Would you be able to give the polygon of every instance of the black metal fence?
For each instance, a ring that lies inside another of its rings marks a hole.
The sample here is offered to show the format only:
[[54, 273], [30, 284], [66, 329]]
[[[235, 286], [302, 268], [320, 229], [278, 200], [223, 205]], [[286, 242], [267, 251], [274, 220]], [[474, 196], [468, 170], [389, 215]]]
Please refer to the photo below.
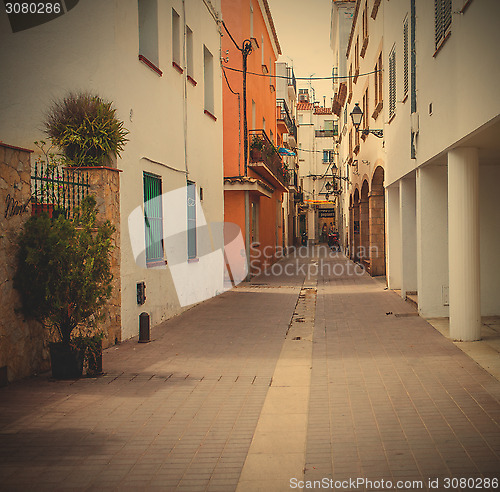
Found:
[[43, 162], [36, 161], [33, 170], [33, 174], [31, 177], [31, 193], [32, 215], [38, 215], [45, 211], [52, 217], [55, 213], [59, 214], [63, 213], [67, 218], [73, 217], [84, 198], [88, 195], [90, 187], [88, 173], [82, 170], [60, 167], [50, 166]]

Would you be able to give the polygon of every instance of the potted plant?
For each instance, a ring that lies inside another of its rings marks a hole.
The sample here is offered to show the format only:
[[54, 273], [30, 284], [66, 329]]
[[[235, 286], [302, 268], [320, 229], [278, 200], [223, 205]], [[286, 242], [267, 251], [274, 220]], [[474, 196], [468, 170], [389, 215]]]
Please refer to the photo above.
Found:
[[96, 377], [103, 374], [102, 355], [103, 354], [102, 347], [102, 343], [105, 336], [104, 332], [100, 331], [96, 333], [83, 335], [76, 338], [75, 340], [76, 344], [84, 353], [84, 364], [86, 367], [86, 373], [87, 377]]
[[71, 220], [62, 215], [52, 220], [47, 214], [29, 218], [20, 234], [17, 258], [18, 264], [13, 286], [19, 291], [22, 303], [21, 309], [25, 316], [36, 319], [49, 329], [53, 341], [49, 344], [53, 377], [57, 379], [75, 378], [82, 375], [84, 351], [75, 334], [92, 320], [98, 320], [111, 293], [111, 283], [112, 279], [110, 257], [114, 228], [109, 221], [96, 226], [96, 202], [94, 196], [88, 196], [83, 201], [79, 213]]
[[112, 159], [119, 157], [127, 140], [126, 136], [128, 132], [124, 127], [123, 122], [116, 117], [116, 111], [111, 102], [106, 101], [94, 94], [83, 92], [81, 93], [70, 93], [60, 101], [55, 101], [46, 116], [45, 125], [45, 131], [53, 144], [61, 149], [67, 161], [67, 165], [77, 167], [100, 166], [109, 166]]
[[252, 140], [250, 146], [250, 154], [251, 162], [261, 162], [263, 153], [264, 152], [265, 144], [264, 140], [257, 135], [253, 135]]

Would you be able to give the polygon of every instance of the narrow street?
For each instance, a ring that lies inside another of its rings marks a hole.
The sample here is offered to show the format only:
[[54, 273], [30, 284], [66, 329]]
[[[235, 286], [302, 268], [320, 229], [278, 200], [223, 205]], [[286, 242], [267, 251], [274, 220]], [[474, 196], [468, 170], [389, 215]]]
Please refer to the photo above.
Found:
[[445, 479], [470, 479], [454, 484], [457, 489], [487, 488], [500, 469], [500, 383], [431, 326], [382, 282], [359, 272], [351, 261], [323, 250], [303, 248], [274, 266], [273, 274], [256, 277], [252, 281], [194, 307], [153, 329], [151, 343], [138, 345], [136, 337], [104, 352], [104, 377], [71, 381], [51, 381], [48, 373], [0, 389], [0, 490], [108, 490], [261, 491], [302, 490], [302, 481], [330, 480], [331, 490], [389, 490], [398, 488], [402, 490], [447, 490]]

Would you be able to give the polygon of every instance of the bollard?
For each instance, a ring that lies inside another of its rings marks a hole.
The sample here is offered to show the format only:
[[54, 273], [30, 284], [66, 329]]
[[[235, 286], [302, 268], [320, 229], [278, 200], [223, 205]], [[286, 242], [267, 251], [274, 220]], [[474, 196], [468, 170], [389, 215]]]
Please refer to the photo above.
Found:
[[138, 343], [146, 343], [150, 342], [150, 317], [148, 313], [142, 312], [139, 316], [139, 338]]

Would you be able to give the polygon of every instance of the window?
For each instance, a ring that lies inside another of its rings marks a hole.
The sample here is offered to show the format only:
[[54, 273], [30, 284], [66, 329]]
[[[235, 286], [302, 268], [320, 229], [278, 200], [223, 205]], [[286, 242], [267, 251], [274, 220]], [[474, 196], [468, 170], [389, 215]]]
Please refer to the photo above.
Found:
[[434, 0], [435, 14], [435, 46], [436, 50], [440, 47], [451, 31], [452, 13], [452, 0]]
[[359, 73], [359, 35], [356, 39], [355, 48], [355, 68], [354, 79], [354, 83], [356, 83]]
[[333, 131], [334, 129], [334, 121], [332, 120], [325, 120], [324, 123], [324, 129], [328, 131]]
[[214, 75], [213, 60], [213, 56], [208, 49], [204, 45], [204, 98], [205, 110], [209, 112], [213, 116], [215, 111], [214, 108]]
[[194, 59], [193, 36], [193, 32], [186, 24], [186, 55], [187, 75], [194, 80]]
[[266, 129], [266, 121], [264, 117], [263, 116], [262, 123], [262, 128], [264, 131], [265, 133]]
[[196, 187], [195, 183], [191, 181], [187, 181], [187, 240], [188, 260], [196, 258], [197, 254], [197, 245], [196, 216]]
[[323, 158], [322, 162], [325, 163], [330, 163], [334, 162], [334, 150], [323, 150]]
[[382, 74], [383, 76], [382, 67], [382, 55], [380, 52], [377, 63], [375, 67], [374, 80], [374, 105], [375, 107], [372, 116], [373, 119], [377, 119], [378, 116], [383, 106], [383, 95]]
[[352, 63], [349, 68], [349, 89], [348, 104], [351, 100], [352, 96]]
[[403, 53], [404, 59], [403, 61], [404, 65], [404, 70], [403, 93], [403, 99], [407, 96], [409, 88], [409, 49], [408, 26], [408, 17], [406, 17], [403, 24], [403, 31], [404, 51], [404, 55]]
[[172, 60], [173, 64], [177, 65], [177, 67], [181, 68], [181, 60], [180, 37], [180, 17], [178, 13], [172, 8]]
[[252, 98], [252, 127], [250, 128], [255, 129], [256, 127], [256, 104], [254, 100]]
[[254, 19], [253, 12], [254, 14], [253, 6], [250, 2], [250, 38], [254, 37]]
[[363, 111], [364, 115], [363, 120], [363, 129], [368, 129], [369, 127], [368, 123], [369, 119], [369, 108], [368, 93], [368, 89], [367, 87], [365, 93], [363, 96]]
[[389, 55], [389, 120], [395, 115], [396, 109], [396, 56], [395, 47], [394, 45]]
[[264, 37], [262, 33], [261, 36], [261, 63], [263, 67], [265, 65], [264, 50]]
[[165, 264], [164, 256], [163, 233], [162, 193], [162, 184], [161, 177], [144, 171], [143, 176], [144, 202], [145, 232], [146, 260], [147, 267], [151, 267]]
[[139, 55], [145, 58], [151, 63], [157, 66], [159, 65], [158, 52], [158, 19], [157, 0], [138, 0], [139, 46]]

